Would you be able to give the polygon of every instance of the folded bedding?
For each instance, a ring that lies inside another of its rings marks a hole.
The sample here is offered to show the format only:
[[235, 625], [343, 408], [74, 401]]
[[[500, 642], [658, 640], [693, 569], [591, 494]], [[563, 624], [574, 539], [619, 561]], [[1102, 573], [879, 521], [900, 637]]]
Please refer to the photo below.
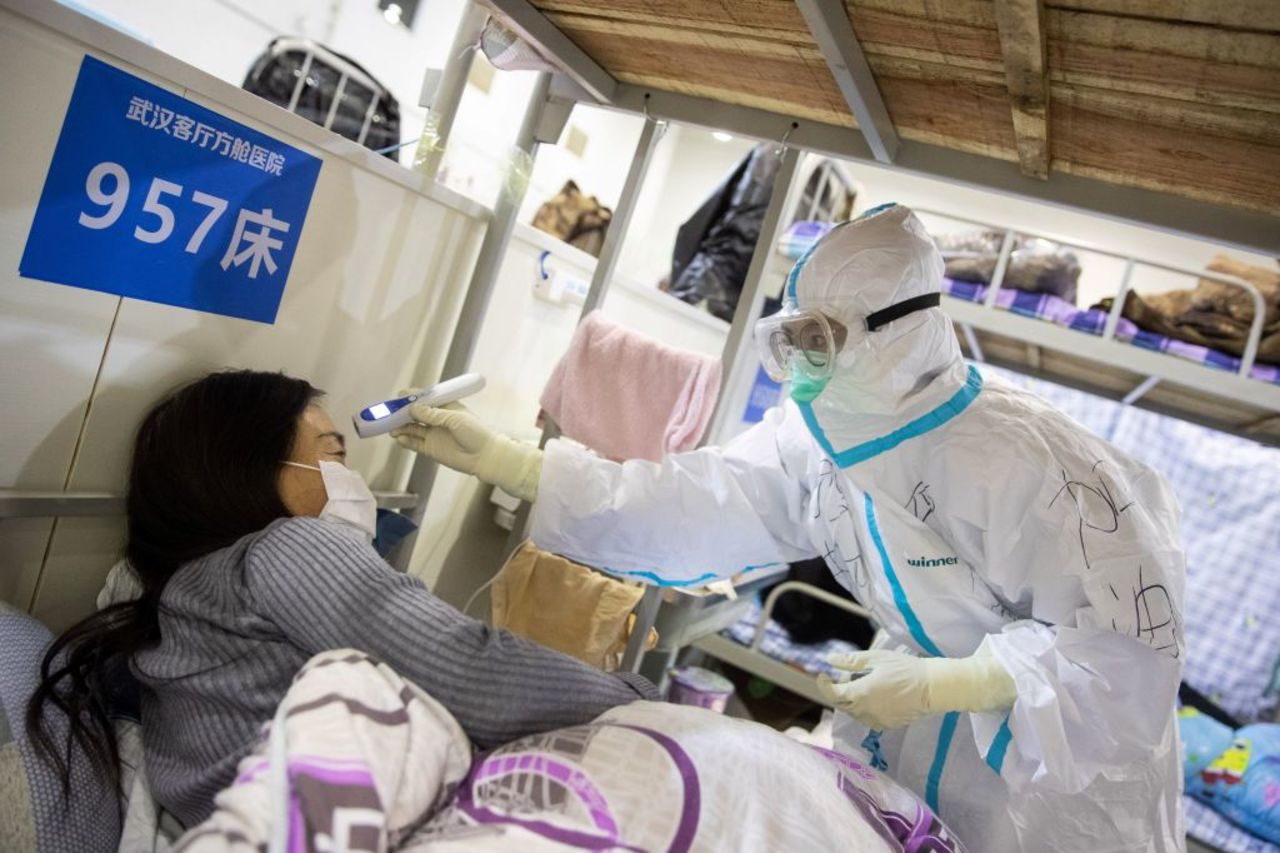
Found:
[[[1257, 309], [1252, 295], [1243, 288], [1215, 280], [1201, 278], [1194, 288], [1173, 290], [1154, 294], [1127, 293], [1122, 315], [1143, 330], [1175, 340], [1227, 353], [1237, 357], [1242, 357]], [[1208, 272], [1251, 284], [1261, 295], [1265, 313], [1257, 357], [1257, 362], [1273, 365], [1280, 364], [1280, 272], [1243, 263], [1219, 254], [1207, 267]], [[1113, 300], [1105, 298], [1098, 307], [1104, 311], [1110, 311]]]

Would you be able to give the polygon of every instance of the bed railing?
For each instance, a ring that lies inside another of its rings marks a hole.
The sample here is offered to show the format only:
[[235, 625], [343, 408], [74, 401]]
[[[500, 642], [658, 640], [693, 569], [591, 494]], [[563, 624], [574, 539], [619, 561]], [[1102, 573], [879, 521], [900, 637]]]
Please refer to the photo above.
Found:
[[772, 589], [766, 598], [757, 622], [750, 649], [758, 653], [765, 637], [765, 630], [775, 606], [782, 595], [789, 593], [801, 593], [848, 612], [869, 619], [873, 618], [871, 612], [858, 604], [801, 581], [785, 581]]
[[1058, 245], [1124, 261], [1125, 267], [1101, 338], [1114, 341], [1127, 297], [1132, 288], [1134, 274], [1139, 267], [1143, 267], [1215, 282], [1243, 290], [1250, 295], [1254, 308], [1254, 313], [1237, 374], [1248, 378], [1254, 366], [1265, 322], [1266, 307], [1261, 292], [1250, 282], [1224, 277], [1213, 273], [1172, 266], [1120, 253], [1083, 242], [1066, 239], [1021, 228], [1006, 228], [977, 220], [925, 208], [915, 208], [916, 212], [953, 221], [972, 224], [988, 230], [1004, 233], [996, 265], [983, 305], [985, 309], [996, 310], [996, 302], [1008, 269], [1017, 236], [1039, 239]]
[[[74, 517], [102, 517], [123, 516], [125, 512], [125, 496], [110, 493], [45, 491], [0, 489], [0, 519], [13, 518]], [[419, 499], [416, 495], [406, 492], [374, 492], [379, 507], [389, 509], [403, 509], [415, 506]]]

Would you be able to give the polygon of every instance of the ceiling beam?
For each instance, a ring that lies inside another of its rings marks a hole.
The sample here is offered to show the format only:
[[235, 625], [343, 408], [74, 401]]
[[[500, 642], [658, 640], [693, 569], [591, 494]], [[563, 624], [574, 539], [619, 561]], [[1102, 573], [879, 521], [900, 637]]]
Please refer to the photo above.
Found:
[[1012, 112], [1012, 116], [1021, 171], [1026, 175], [1047, 180], [1050, 160], [1049, 118], [1050, 103], [1047, 70], [1047, 51], [1044, 21], [1043, 0], [995, 0], [995, 10]]
[[883, 163], [892, 163], [897, 153], [900, 142], [873, 75], [854, 31], [842, 0], [795, 0], [797, 5], [861, 131], [876, 160]]
[[[959, 184], [1034, 200], [1261, 254], [1280, 257], [1280, 229], [1274, 214], [1229, 207], [1161, 192], [1113, 184], [1093, 178], [1057, 173], [1051, 182], [1024, 176], [1014, 163], [905, 139], [891, 168]], [[845, 127], [699, 97], [620, 83], [611, 108], [744, 136], [777, 142], [785, 136], [791, 146], [847, 159], [875, 164], [866, 140]]]
[[488, 8], [507, 26], [551, 62], [559, 67], [597, 101], [604, 103], [612, 103], [619, 82], [589, 56], [527, 0], [480, 0], [481, 4]]
[[1280, 5], [1273, 0], [1051, 0], [1049, 5], [1057, 9], [1169, 21], [1181, 24], [1197, 23], [1257, 32], [1280, 33]]

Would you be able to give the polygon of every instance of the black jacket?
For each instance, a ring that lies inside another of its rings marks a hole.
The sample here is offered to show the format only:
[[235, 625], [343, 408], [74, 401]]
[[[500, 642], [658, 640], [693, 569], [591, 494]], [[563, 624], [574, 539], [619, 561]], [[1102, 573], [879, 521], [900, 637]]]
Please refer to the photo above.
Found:
[[732, 321], [769, 201], [780, 160], [775, 145], [763, 144], [756, 146], [678, 231], [672, 262], [670, 293], [695, 306], [705, 301], [710, 313], [727, 321]]

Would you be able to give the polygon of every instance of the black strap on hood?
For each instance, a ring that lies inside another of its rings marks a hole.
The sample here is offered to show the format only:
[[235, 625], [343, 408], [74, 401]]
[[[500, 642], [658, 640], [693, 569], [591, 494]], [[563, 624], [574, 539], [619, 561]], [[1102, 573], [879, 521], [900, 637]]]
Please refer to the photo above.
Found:
[[894, 304], [886, 308], [868, 315], [866, 319], [868, 331], [873, 332], [893, 321], [916, 311], [941, 306], [941, 293], [930, 293], [908, 299]]

